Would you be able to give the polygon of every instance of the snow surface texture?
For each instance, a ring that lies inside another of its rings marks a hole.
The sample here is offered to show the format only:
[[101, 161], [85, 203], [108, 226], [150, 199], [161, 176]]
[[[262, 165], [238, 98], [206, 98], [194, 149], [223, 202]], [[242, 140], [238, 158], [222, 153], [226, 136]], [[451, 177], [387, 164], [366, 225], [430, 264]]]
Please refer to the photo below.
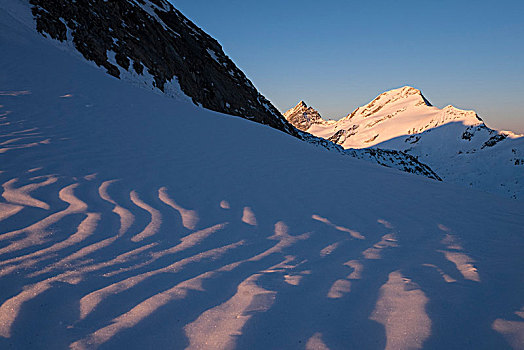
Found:
[[440, 109], [432, 106], [419, 90], [411, 87], [404, 87], [383, 93], [367, 105], [358, 108], [346, 117], [338, 121], [322, 119], [317, 111], [301, 102], [283, 115], [293, 124], [304, 131], [331, 141], [347, 149], [372, 148], [401, 151], [414, 156], [422, 163], [427, 165], [445, 181], [472, 187], [517, 199], [524, 199], [524, 137], [510, 132], [493, 130], [487, 127], [474, 111], [464, 111], [451, 106]]
[[0, 119], [0, 349], [163, 349], [167, 348], [218, 349], [522, 349], [524, 336], [523, 260], [524, 208], [522, 203], [392, 170], [312, 146], [266, 126], [206, 110], [141, 89], [111, 77], [54, 46], [12, 18], [4, 8], [10, 1], [0, 3]]

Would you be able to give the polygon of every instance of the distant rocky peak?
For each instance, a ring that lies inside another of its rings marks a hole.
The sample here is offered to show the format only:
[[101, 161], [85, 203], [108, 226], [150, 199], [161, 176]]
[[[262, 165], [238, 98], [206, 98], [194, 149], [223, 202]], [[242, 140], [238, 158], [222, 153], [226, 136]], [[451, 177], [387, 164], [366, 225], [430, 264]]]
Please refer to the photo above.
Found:
[[314, 109], [313, 108], [308, 106], [304, 101], [300, 101], [296, 106], [290, 109], [284, 113], [284, 116], [288, 119], [286, 116], [286, 115], [290, 115], [298, 113], [303, 113], [309, 110], [314, 111]]
[[287, 121], [300, 130], [305, 131], [311, 127], [312, 124], [325, 122], [324, 121], [319, 113], [319, 112], [312, 107], [308, 107], [304, 101], [300, 101], [296, 106], [290, 109], [284, 113], [284, 117], [288, 120]]

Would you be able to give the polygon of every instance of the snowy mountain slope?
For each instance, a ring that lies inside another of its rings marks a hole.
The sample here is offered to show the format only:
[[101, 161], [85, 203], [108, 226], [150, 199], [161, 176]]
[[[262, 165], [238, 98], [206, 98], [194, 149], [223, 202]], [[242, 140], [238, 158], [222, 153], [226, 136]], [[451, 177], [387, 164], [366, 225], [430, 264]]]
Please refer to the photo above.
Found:
[[[416, 157], [420, 162], [430, 167], [445, 181], [473, 187], [515, 198], [524, 198], [524, 137], [507, 132], [490, 129], [474, 111], [464, 111], [451, 106], [440, 109], [432, 106], [419, 90], [411, 87], [404, 87], [383, 93], [367, 105], [359, 108], [339, 121], [327, 121], [316, 117], [305, 131], [338, 144], [347, 149], [375, 149], [400, 151]], [[293, 125], [297, 119], [296, 113], [285, 112], [286, 117]], [[308, 113], [312, 113], [312, 107]]]
[[524, 209], [521, 203], [391, 170], [314, 147], [268, 127], [182, 103], [118, 81], [62, 51], [24, 27], [7, 14], [0, 3], [0, 68], [0, 185], [0, 349], [123, 349], [166, 348], [227, 349], [231, 348], [340, 349], [404, 349], [408, 348], [447, 349], [522, 349]]
[[378, 147], [389, 149], [397, 149], [416, 156], [437, 171], [440, 176], [447, 181], [481, 189], [518, 199], [524, 199], [524, 137], [516, 136], [509, 132], [501, 132], [488, 128], [483, 124], [476, 126], [466, 126], [461, 122], [457, 122], [438, 127], [410, 137], [400, 137], [381, 143]]
[[[42, 34], [64, 43], [59, 46], [74, 53], [79, 53], [86, 59], [105, 69], [111, 75], [139, 86], [159, 92], [180, 100], [190, 100], [209, 109], [243, 117], [268, 125], [305, 140], [329, 149], [338, 148], [299, 132], [259, 93], [245, 76], [223, 52], [218, 42], [197, 27], [166, 1], [135, 1], [109, 2], [105, 1], [83, 2], [68, 2], [61, 0], [45, 1], [31, 0], [33, 14], [36, 20], [36, 29]], [[415, 157], [405, 155], [396, 151], [383, 151], [381, 157], [374, 152], [360, 151], [358, 157], [407, 172], [422, 174], [434, 179], [440, 179], [429, 167], [420, 163]], [[29, 28], [35, 26], [31, 21]]]
[[315, 146], [325, 148], [331, 151], [336, 152], [342, 155], [368, 161], [390, 168], [396, 169], [404, 172], [411, 173], [427, 177], [428, 178], [440, 181], [443, 180], [432, 169], [418, 160], [418, 158], [404, 152], [393, 150], [388, 150], [376, 148], [374, 149], [344, 149], [332, 141], [315, 136], [305, 132], [299, 132], [299, 137], [304, 141]]
[[[60, 41], [73, 50], [81, 53], [84, 58], [105, 69], [109, 74], [164, 93], [173, 96], [188, 95], [194, 103], [212, 110], [243, 117], [275, 128], [296, 136], [296, 131], [286, 121], [272, 104], [260, 94], [244, 74], [223, 51], [219, 43], [186, 18], [166, 0], [133, 0], [111, 1], [98, 0], [84, 1], [50, 0], [30, 0], [32, 12], [36, 20], [36, 28], [43, 35]], [[21, 0], [8, 0], [13, 3]], [[184, 94], [179, 93], [180, 88]]]
[[297, 106], [284, 113], [286, 119], [299, 130], [299, 137], [306, 142], [349, 156], [356, 158], [373, 162], [386, 167], [392, 168], [406, 172], [424, 176], [433, 179], [441, 181], [442, 179], [430, 167], [423, 163], [416, 157], [401, 151], [381, 149], [345, 149], [337, 144], [337, 138], [341, 136], [339, 131], [332, 137], [328, 139], [313, 135], [302, 130], [306, 130], [316, 123], [333, 123], [336, 121], [331, 121], [325, 122], [317, 111], [312, 108], [307, 106], [302, 100]]

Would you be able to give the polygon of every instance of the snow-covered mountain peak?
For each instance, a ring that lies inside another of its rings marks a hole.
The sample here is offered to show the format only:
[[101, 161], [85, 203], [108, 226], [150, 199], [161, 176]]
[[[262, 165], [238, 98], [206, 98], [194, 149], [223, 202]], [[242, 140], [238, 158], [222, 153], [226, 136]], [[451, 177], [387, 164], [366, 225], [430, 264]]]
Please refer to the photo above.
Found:
[[[431, 105], [427, 99], [423, 96], [420, 90], [409, 86], [405, 86], [400, 88], [391, 90], [381, 94], [368, 104], [358, 108], [348, 116], [334, 123], [311, 123], [307, 131], [317, 136], [331, 140], [346, 148], [364, 148], [371, 147], [396, 138], [417, 134], [452, 123], [459, 124], [463, 127], [486, 127], [474, 110], [463, 110], [450, 105], [440, 109]], [[293, 124], [293, 120], [286, 118]]]
[[366, 105], [358, 108], [346, 117], [344, 119], [350, 120], [356, 118], [363, 119], [375, 114], [387, 106], [402, 106], [400, 108], [425, 106], [430, 107], [432, 106], [428, 100], [423, 96], [420, 90], [409, 86], [405, 86], [397, 89], [390, 90], [379, 95], [372, 101]]
[[420, 90], [410, 86], [403, 86], [403, 87], [395, 89], [390, 90], [380, 95], [379, 97], [384, 96], [390, 97], [393, 98], [405, 98], [413, 95], [422, 96], [422, 94]]
[[[418, 89], [407, 86], [382, 93], [367, 105], [358, 108], [345, 118], [335, 122], [316, 122], [302, 125], [308, 127], [305, 131], [341, 146], [348, 151], [358, 148], [360, 152], [378, 149], [407, 153], [432, 169], [444, 180], [499, 193], [515, 198], [522, 198], [523, 194], [524, 174], [521, 169], [524, 164], [524, 137], [509, 132], [490, 129], [473, 110], [463, 110], [450, 105], [441, 109], [431, 105]], [[294, 125], [296, 120], [287, 118]]]
[[463, 110], [455, 107], [450, 104], [442, 109], [444, 117], [444, 122], [454, 122], [459, 121], [468, 126], [475, 125], [483, 124], [482, 119], [478, 116], [476, 112], [472, 110]]

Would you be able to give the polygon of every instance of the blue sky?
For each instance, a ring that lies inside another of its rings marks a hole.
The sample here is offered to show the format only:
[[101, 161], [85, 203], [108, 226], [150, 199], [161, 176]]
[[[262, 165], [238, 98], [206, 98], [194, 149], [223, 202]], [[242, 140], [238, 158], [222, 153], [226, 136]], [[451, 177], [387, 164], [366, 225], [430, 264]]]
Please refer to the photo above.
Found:
[[173, 4], [189, 18], [220, 42], [226, 52], [248, 76], [262, 93], [284, 112], [302, 99], [319, 110], [324, 117], [339, 119], [384, 91], [405, 85], [418, 87], [434, 105], [441, 107], [451, 104], [464, 109], [474, 109], [492, 127], [515, 130], [524, 134], [524, 1], [420, 1], [354, 1], [326, 0], [322, 1], [274, 0], [259, 1], [251, 0], [172, 0]]

